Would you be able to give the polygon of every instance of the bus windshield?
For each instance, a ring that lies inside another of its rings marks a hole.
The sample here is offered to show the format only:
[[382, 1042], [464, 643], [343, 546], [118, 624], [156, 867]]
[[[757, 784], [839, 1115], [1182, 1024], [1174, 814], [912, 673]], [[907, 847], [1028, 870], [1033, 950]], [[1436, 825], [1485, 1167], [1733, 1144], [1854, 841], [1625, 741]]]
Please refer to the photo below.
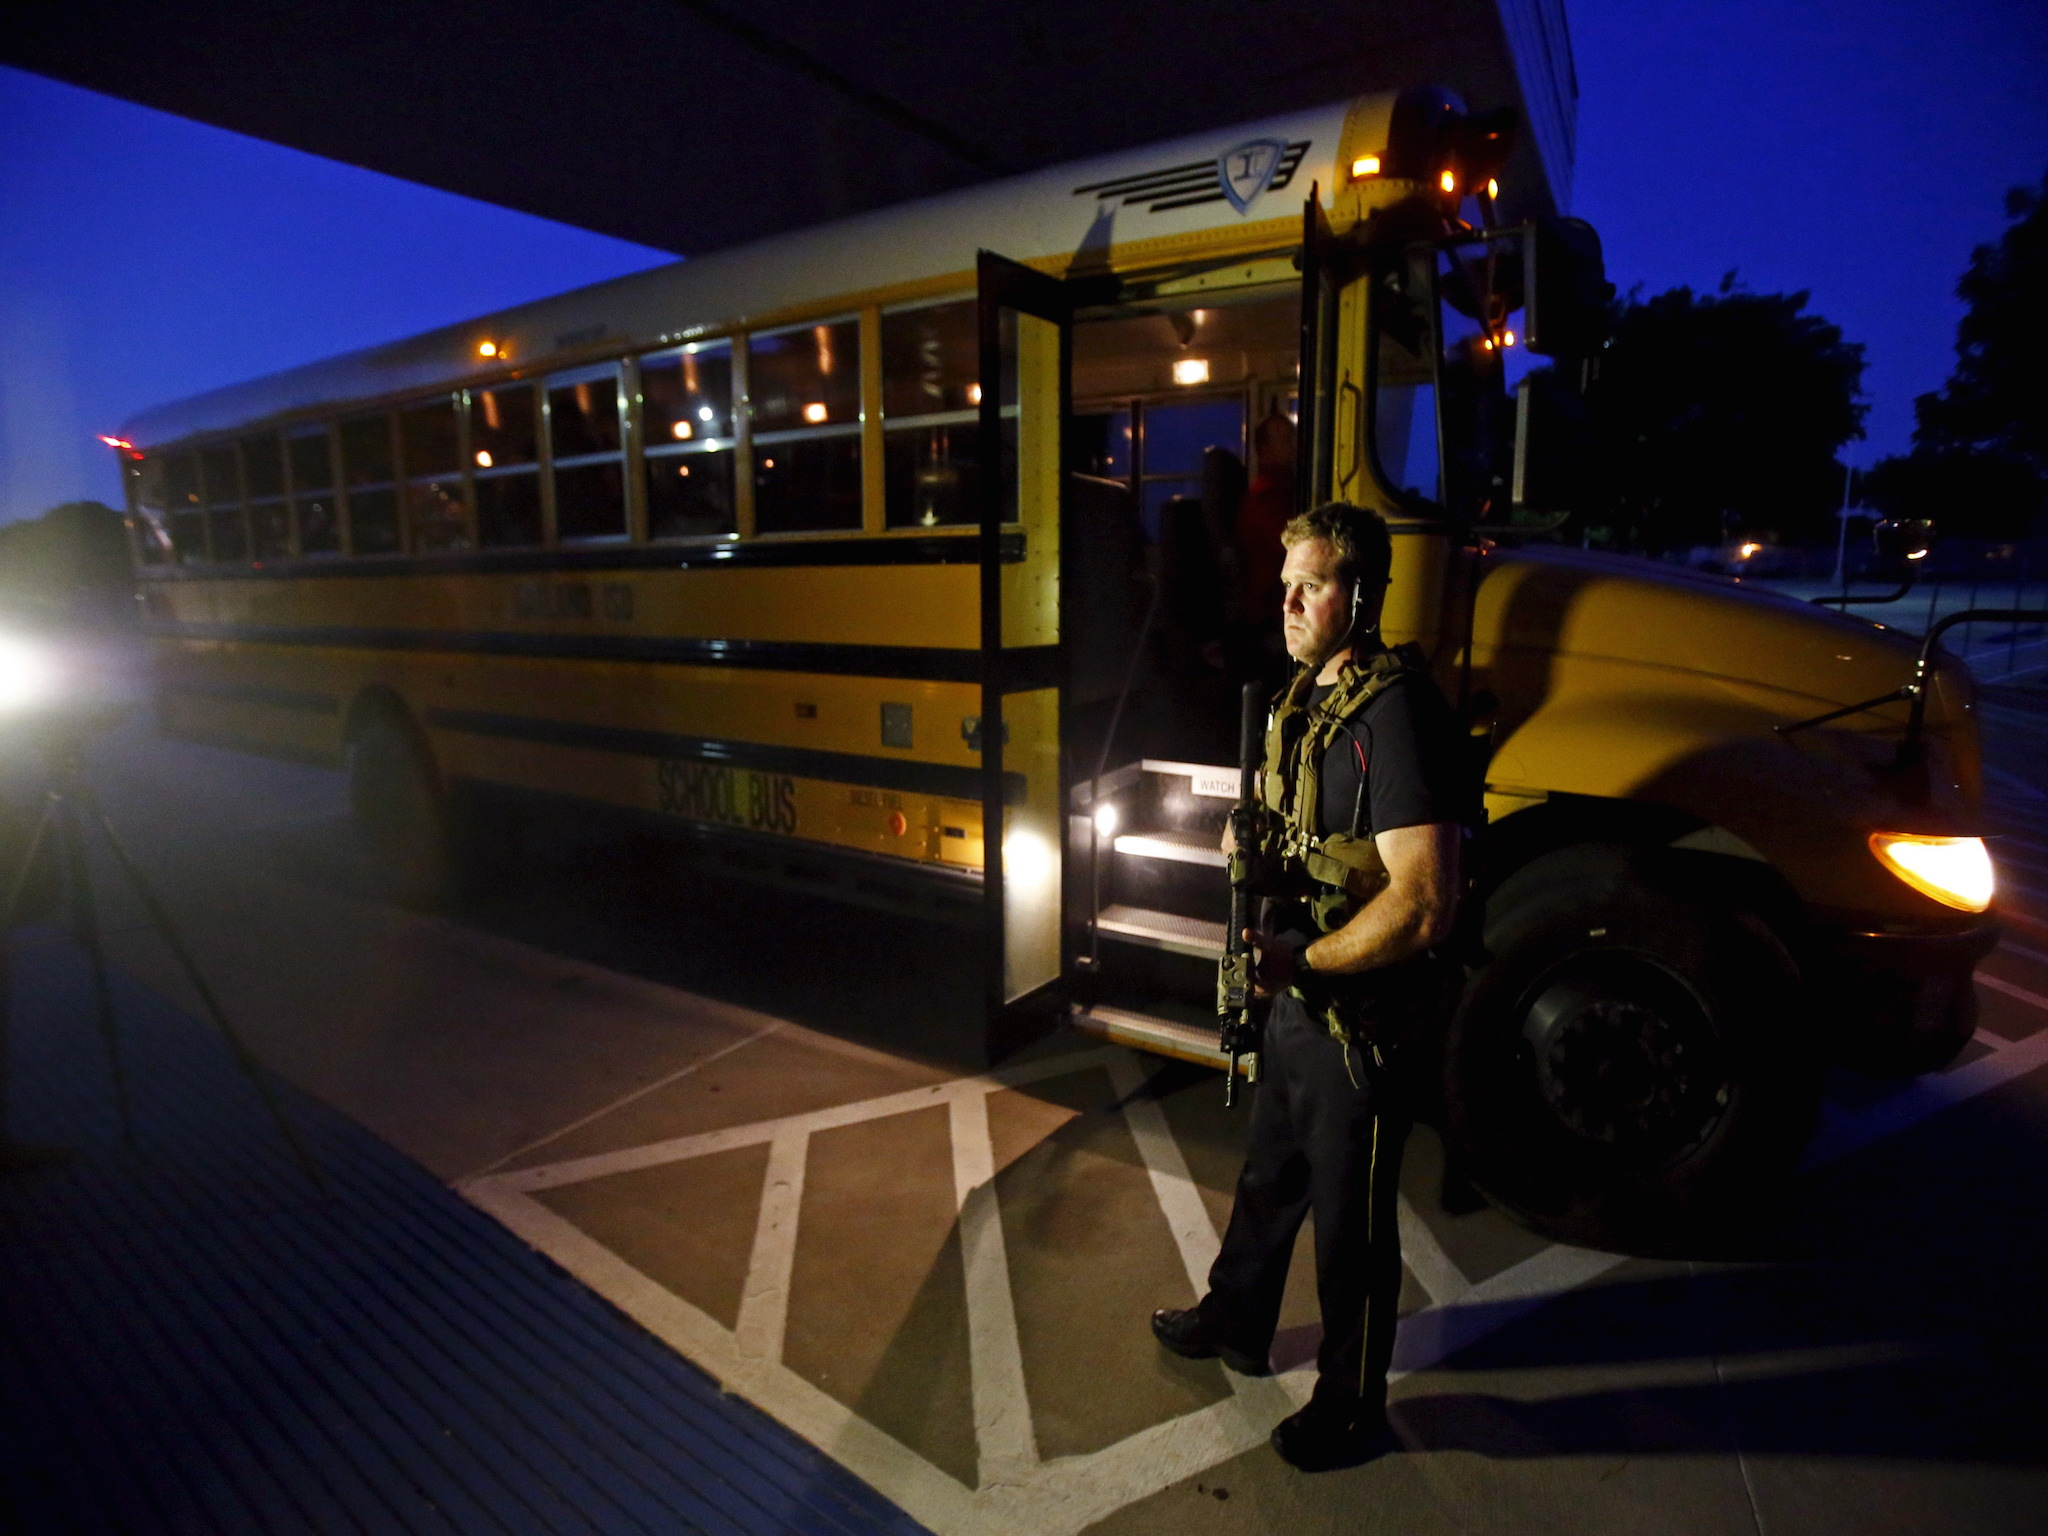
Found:
[[1512, 473], [1514, 430], [1513, 388], [1537, 363], [1526, 351], [1522, 321], [1523, 232], [1514, 230], [1408, 247], [1385, 262], [1374, 285], [1370, 438], [1374, 468], [1384, 488], [1409, 504], [1426, 504], [1463, 519], [1480, 520], [1506, 512]]

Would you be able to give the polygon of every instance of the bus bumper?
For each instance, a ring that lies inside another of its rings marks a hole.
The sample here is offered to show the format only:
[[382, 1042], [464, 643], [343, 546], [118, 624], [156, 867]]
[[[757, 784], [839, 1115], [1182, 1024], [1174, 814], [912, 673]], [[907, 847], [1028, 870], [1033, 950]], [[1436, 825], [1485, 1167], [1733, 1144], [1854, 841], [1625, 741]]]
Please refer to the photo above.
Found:
[[1830, 1060], [1878, 1076], [1908, 1075], [1933, 1070], [1952, 1061], [1973, 1036], [1978, 1018], [1973, 969], [1999, 942], [2000, 928], [1988, 919], [1969, 928], [1947, 933], [1839, 932], [1823, 943], [1807, 970], [1819, 1016], [1826, 1021], [1824, 1040]]

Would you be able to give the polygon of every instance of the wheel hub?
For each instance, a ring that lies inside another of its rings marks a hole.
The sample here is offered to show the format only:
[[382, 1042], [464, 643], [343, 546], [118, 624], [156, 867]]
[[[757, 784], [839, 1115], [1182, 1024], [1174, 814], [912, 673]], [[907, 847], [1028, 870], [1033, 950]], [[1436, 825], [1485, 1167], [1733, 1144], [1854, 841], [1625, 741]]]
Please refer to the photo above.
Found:
[[1703, 1141], [1729, 1100], [1729, 1084], [1717, 1029], [1697, 997], [1675, 977], [1644, 962], [1615, 957], [1578, 965], [1541, 988], [1527, 1011], [1523, 1031], [1541, 1098], [1559, 1124], [1576, 1138], [1632, 1162], [1662, 1162]]

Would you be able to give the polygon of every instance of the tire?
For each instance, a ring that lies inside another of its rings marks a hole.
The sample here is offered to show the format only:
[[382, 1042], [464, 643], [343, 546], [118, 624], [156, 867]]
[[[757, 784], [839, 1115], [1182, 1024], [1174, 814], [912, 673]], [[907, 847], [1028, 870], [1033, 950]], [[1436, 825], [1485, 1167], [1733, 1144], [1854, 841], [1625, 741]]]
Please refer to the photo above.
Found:
[[426, 909], [441, 905], [449, 898], [453, 886], [446, 805], [428, 748], [408, 722], [394, 713], [380, 710], [361, 723], [350, 736], [346, 757], [351, 806], [372, 881], [379, 894], [403, 906]]
[[1664, 1254], [1703, 1241], [1790, 1171], [1811, 1132], [1818, 1108], [1820, 1072], [1813, 1044], [1795, 1016], [1797, 969], [1768, 927], [1751, 913], [1688, 896], [1668, 854], [1582, 845], [1545, 855], [1508, 878], [1488, 904], [1484, 937], [1488, 963], [1470, 982], [1445, 1041], [1447, 1128], [1476, 1186], [1529, 1226], [1558, 1240], [1622, 1251]]

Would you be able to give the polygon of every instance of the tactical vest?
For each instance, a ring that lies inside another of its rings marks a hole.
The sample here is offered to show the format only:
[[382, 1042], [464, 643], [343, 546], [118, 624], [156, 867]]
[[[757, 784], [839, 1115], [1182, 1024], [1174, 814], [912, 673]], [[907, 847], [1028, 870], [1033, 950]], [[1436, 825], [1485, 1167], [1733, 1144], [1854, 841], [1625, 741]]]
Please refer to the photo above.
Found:
[[[1269, 718], [1260, 796], [1274, 818], [1280, 854], [1289, 868], [1306, 877], [1305, 909], [1319, 932], [1325, 935], [1341, 927], [1388, 884], [1389, 876], [1368, 825], [1328, 835], [1322, 831], [1321, 784], [1324, 755], [1341, 738], [1347, 738], [1370, 701], [1410, 672], [1424, 669], [1417, 648], [1407, 645], [1346, 664], [1333, 692], [1318, 706], [1308, 704], [1320, 667], [1305, 667], [1299, 671]], [[1350, 1040], [1351, 1029], [1335, 999], [1321, 986], [1305, 991], [1299, 986], [1290, 988], [1338, 1039]]]

